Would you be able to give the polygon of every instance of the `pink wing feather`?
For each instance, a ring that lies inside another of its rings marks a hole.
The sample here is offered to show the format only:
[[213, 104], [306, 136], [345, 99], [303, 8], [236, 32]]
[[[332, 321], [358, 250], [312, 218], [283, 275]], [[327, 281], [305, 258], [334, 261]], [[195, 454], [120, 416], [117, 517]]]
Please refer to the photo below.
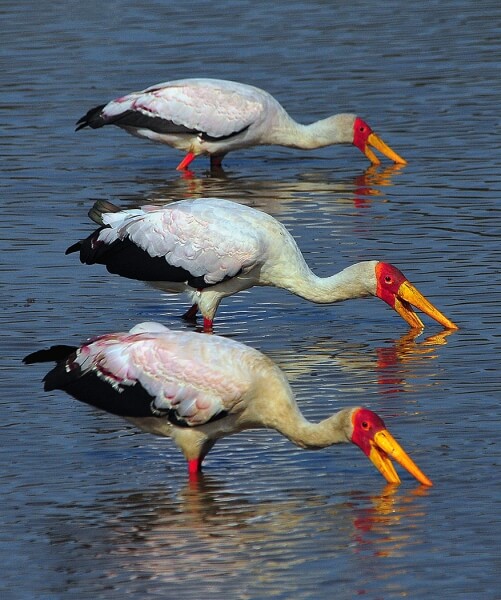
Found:
[[92, 371], [117, 390], [138, 383], [153, 397], [153, 408], [160, 412], [171, 409], [190, 426], [205, 424], [222, 411], [231, 412], [241, 397], [252, 384], [252, 374], [245, 365], [244, 354], [256, 352], [226, 338], [208, 337], [196, 333], [171, 331], [158, 324], [145, 324], [134, 327], [131, 332], [104, 335], [81, 347], [74, 361], [84, 373]]

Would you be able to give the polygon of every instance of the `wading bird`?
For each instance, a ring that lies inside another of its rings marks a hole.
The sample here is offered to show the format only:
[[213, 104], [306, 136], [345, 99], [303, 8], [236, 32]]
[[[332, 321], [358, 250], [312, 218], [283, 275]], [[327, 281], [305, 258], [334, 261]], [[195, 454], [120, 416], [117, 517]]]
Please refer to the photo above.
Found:
[[107, 125], [115, 125], [136, 136], [165, 144], [188, 153], [176, 169], [184, 171], [197, 155], [210, 155], [211, 168], [220, 168], [223, 157], [230, 151], [260, 145], [278, 145], [308, 150], [342, 143], [353, 144], [374, 164], [381, 163], [371, 148], [375, 148], [395, 163], [406, 164], [405, 160], [384, 143], [361, 118], [353, 114], [337, 114], [309, 125], [302, 125], [293, 120], [275, 98], [265, 91], [252, 86], [231, 81], [202, 78], [194, 78], [161, 83], [121, 97], [91, 109], [77, 123], [77, 131], [88, 126], [94, 129]]
[[456, 325], [431, 304], [405, 277], [395, 266], [374, 260], [359, 262], [330, 277], [322, 278], [315, 275], [307, 265], [294, 239], [284, 226], [270, 215], [247, 206], [217, 198], [202, 198], [175, 202], [163, 207], [148, 206], [123, 211], [106, 201], [97, 201], [88, 216], [102, 226], [87, 238], [69, 247], [65, 253], [79, 252], [81, 262], [88, 264], [104, 264], [110, 273], [148, 282], [168, 293], [190, 292], [193, 305], [183, 317], [194, 320], [198, 309], [203, 314], [205, 331], [211, 331], [217, 308], [223, 298], [254, 286], [273, 286], [285, 289], [314, 303], [330, 303], [368, 296], [377, 296], [388, 304], [414, 329], [423, 329], [423, 323], [411, 307], [416, 307], [446, 328], [457, 329]]
[[380, 417], [368, 409], [358, 407], [346, 408], [317, 424], [311, 423], [301, 414], [285, 375], [271, 360], [256, 350], [231, 339], [188, 332], [172, 331], [157, 323], [141, 323], [125, 333], [112, 333], [95, 338], [79, 347], [57, 346], [31, 354], [24, 359], [25, 363], [56, 361], [57, 365], [44, 378], [45, 390], [61, 389], [81, 401], [127, 419], [146, 432], [172, 438], [187, 460], [189, 473], [193, 478], [200, 472], [203, 460], [218, 439], [248, 429], [264, 428], [276, 430], [302, 449], [318, 449], [349, 441], [360, 447], [389, 483], [401, 482], [390, 459], [398, 462], [421, 483], [428, 486], [433, 484], [389, 433]]

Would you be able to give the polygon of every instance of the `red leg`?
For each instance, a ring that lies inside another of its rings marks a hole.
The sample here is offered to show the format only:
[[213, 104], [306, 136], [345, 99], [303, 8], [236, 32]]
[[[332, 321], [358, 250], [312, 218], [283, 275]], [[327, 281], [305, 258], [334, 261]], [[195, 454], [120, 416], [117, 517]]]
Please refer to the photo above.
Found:
[[204, 317], [203, 322], [203, 329], [205, 333], [212, 333], [213, 331], [213, 320]]
[[186, 320], [191, 321], [195, 320], [198, 310], [198, 304], [194, 303], [182, 316], [182, 318]]
[[188, 473], [190, 477], [196, 477], [202, 470], [202, 462], [203, 458], [199, 458], [188, 460]]
[[188, 166], [196, 157], [195, 153], [189, 152], [187, 154], [181, 162], [176, 168], [176, 170], [185, 170]]

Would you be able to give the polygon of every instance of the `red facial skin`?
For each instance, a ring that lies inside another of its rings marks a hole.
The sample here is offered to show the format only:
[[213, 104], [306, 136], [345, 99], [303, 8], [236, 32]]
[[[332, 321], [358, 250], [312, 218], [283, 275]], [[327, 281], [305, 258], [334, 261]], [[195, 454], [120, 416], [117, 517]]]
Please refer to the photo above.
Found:
[[393, 308], [395, 308], [395, 301], [400, 287], [407, 279], [400, 270], [390, 264], [382, 262], [380, 262], [376, 265], [376, 269], [377, 288], [376, 292], [378, 297], [384, 301]]
[[365, 154], [365, 150], [367, 142], [369, 135], [373, 132], [369, 125], [365, 121], [359, 117], [357, 117], [354, 122], [353, 135], [353, 145], [357, 147], [361, 152]]
[[377, 414], [367, 409], [363, 408], [356, 411], [353, 416], [353, 432], [351, 440], [356, 445], [369, 457], [371, 450], [371, 446], [370, 442], [376, 433], [387, 429], [382, 419]]

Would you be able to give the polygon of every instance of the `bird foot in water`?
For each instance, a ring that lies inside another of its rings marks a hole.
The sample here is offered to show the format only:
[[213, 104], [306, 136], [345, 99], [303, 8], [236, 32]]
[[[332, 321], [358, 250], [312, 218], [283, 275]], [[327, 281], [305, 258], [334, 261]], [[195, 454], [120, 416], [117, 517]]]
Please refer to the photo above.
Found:
[[198, 306], [197, 304], [193, 304], [182, 316], [183, 319], [189, 321], [195, 321], [196, 319], [197, 314], [198, 310]]

